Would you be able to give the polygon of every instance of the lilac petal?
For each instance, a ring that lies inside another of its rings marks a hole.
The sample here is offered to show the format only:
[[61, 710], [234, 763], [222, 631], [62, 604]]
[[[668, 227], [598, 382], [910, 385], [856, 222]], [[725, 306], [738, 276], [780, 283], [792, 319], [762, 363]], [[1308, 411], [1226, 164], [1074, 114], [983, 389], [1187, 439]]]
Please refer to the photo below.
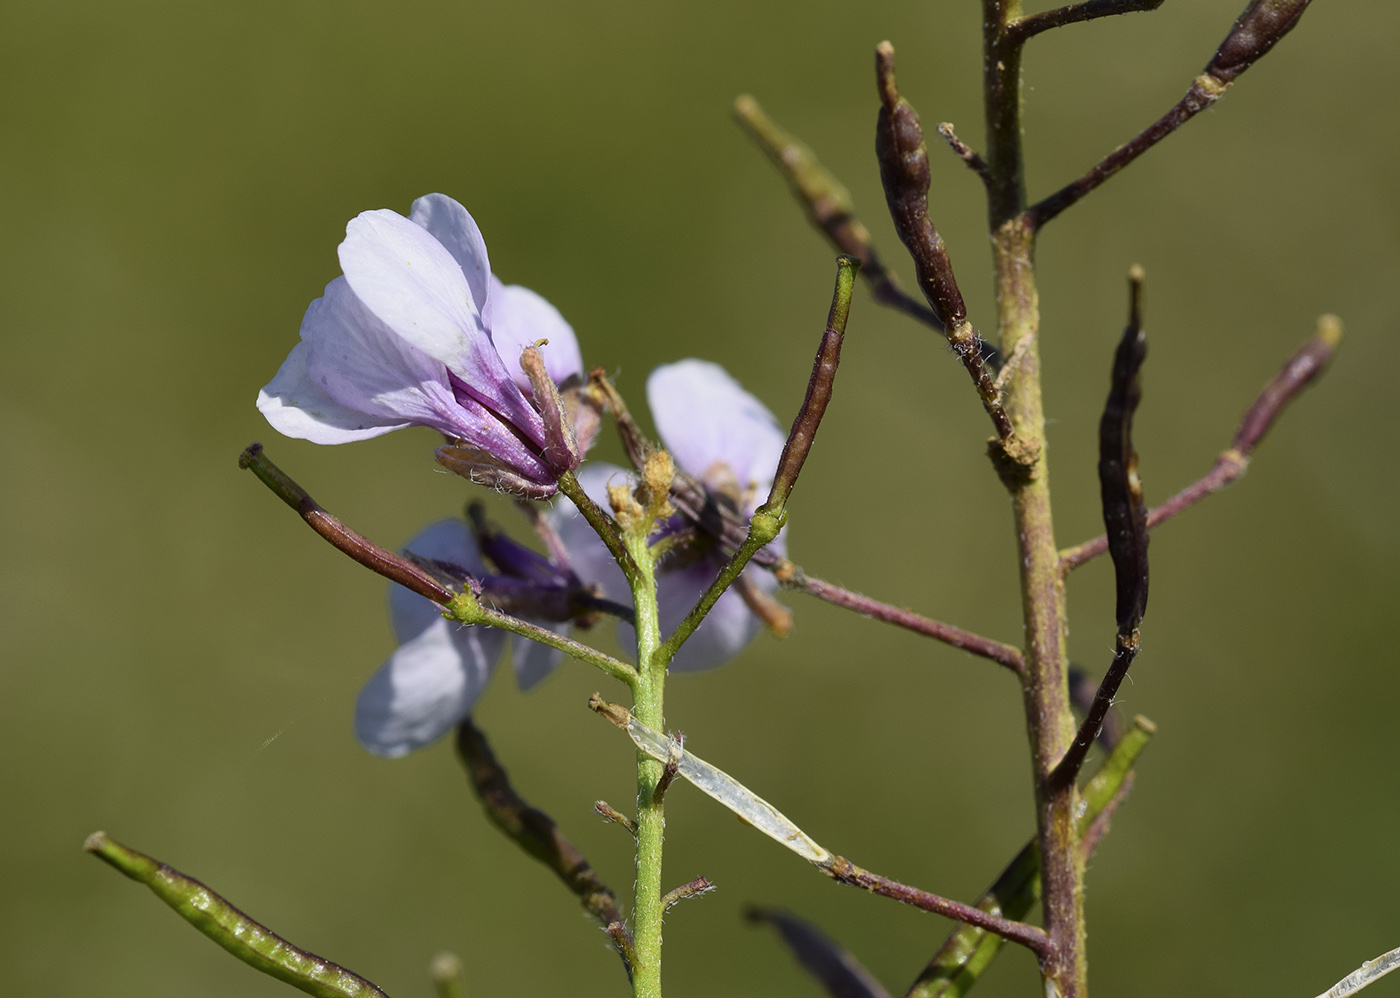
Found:
[[345, 410], [359, 412], [379, 425], [425, 425], [456, 436], [476, 425], [466, 420], [449, 386], [446, 368], [408, 345], [364, 306], [342, 276], [327, 285], [323, 296], [310, 303], [301, 326], [305, 367], [308, 379], [319, 392]]
[[[522, 692], [528, 691], [549, 675], [561, 662], [564, 656], [562, 651], [523, 637], [516, 636], [512, 639], [511, 656], [518, 687]], [[571, 626], [570, 622], [554, 622], [532, 621], [562, 636], [566, 636]]]
[[490, 265], [486, 246], [479, 228], [472, 217], [460, 203], [443, 194], [434, 193], [416, 199], [411, 206], [410, 220], [430, 233], [450, 254], [461, 268], [466, 279], [478, 314], [486, 321], [487, 315]]
[[346, 238], [339, 247], [339, 259], [350, 287], [366, 307], [405, 342], [445, 365], [467, 391], [512, 424], [542, 440], [542, 422], [514, 383], [486, 333], [464, 273], [452, 255], [427, 230], [392, 211], [383, 209], [363, 213], [348, 224]]
[[572, 328], [555, 307], [534, 291], [519, 285], [504, 285], [492, 275], [491, 284], [492, 313], [488, 327], [493, 343], [516, 384], [528, 394], [532, 387], [520, 366], [519, 358], [524, 349], [542, 339], [549, 341], [541, 350], [547, 372], [556, 384], [583, 372], [583, 363], [576, 336]]
[[743, 488], [756, 487], [754, 506], [765, 499], [787, 436], [767, 407], [745, 390], [721, 366], [694, 358], [656, 368], [647, 379], [648, 401], [660, 438], [682, 469], [701, 478], [718, 462], [727, 465]]
[[336, 444], [371, 438], [410, 425], [408, 421], [395, 421], [380, 419], [340, 405], [318, 388], [308, 375], [306, 367], [307, 343], [299, 342], [291, 351], [272, 380], [259, 392], [257, 406], [274, 428], [285, 436], [310, 440], [319, 444]]
[[467, 715], [485, 687], [494, 663], [499, 657], [506, 635], [481, 627], [465, 627], [440, 617], [411, 641], [401, 645], [363, 688], [356, 702], [355, 731], [360, 743], [371, 753], [390, 758], [402, 756], [443, 736]]

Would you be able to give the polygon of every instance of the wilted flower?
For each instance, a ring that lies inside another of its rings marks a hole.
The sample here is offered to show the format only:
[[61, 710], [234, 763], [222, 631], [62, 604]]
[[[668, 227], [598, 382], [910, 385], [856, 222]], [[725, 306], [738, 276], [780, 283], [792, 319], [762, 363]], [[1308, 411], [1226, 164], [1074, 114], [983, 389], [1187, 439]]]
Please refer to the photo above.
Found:
[[549, 426], [540, 413], [557, 412], [520, 367], [524, 349], [544, 338], [544, 371], [557, 383], [582, 372], [581, 358], [573, 330], [552, 305], [528, 288], [504, 285], [491, 273], [486, 247], [476, 223], [462, 206], [445, 195], [431, 194], [414, 201], [409, 219], [387, 209], [364, 212], [350, 222], [338, 252], [343, 273], [308, 308], [300, 329], [301, 338], [270, 383], [259, 394], [258, 407], [274, 427], [285, 434], [329, 445], [365, 439], [410, 425], [431, 426], [452, 440], [438, 455], [453, 470], [505, 490], [538, 497], [553, 494], [560, 473], [578, 466], [578, 451], [556, 446], [560, 428]]
[[[518, 686], [525, 691], [543, 679], [559, 662], [561, 653], [544, 645], [493, 628], [463, 625], [443, 617], [441, 606], [394, 583], [389, 594], [392, 625], [400, 646], [362, 689], [356, 704], [355, 731], [360, 743], [372, 753], [386, 757], [399, 757], [437, 740], [466, 717], [485, 688], [496, 663], [509, 643]], [[425, 528], [405, 545], [405, 552], [436, 572], [457, 580], [482, 579], [488, 575], [475, 535], [461, 519], [444, 519]], [[544, 585], [564, 586], [563, 576], [549, 578], [541, 566], [529, 566], [526, 573], [537, 576]], [[539, 624], [563, 632], [569, 623], [543, 620]]]
[[[770, 411], [717, 364], [690, 359], [656, 368], [647, 381], [647, 397], [659, 436], [679, 467], [702, 481], [714, 496], [731, 504], [746, 519], [766, 498], [787, 436]], [[660, 625], [664, 637], [676, 627], [717, 576], [728, 557], [713, 541], [697, 533], [692, 543], [684, 545], [661, 561], [657, 578]], [[733, 587], [722, 595], [703, 622], [680, 650], [670, 668], [681, 672], [715, 667], [737, 654], [756, 636], [763, 624]], [[598, 584], [607, 598], [630, 605], [630, 592], [624, 577], [601, 542], [572, 504], [560, 504], [550, 514], [581, 579]], [[608, 483], [619, 484], [628, 473], [612, 465], [591, 462], [577, 473], [580, 483], [591, 498], [606, 508]], [[766, 595], [778, 587], [773, 574], [751, 564], [741, 577]], [[679, 514], [661, 528], [672, 533], [690, 526]], [[627, 645], [635, 640], [631, 627], [620, 624], [620, 639]], [[785, 554], [785, 538], [781, 534], [770, 546]]]

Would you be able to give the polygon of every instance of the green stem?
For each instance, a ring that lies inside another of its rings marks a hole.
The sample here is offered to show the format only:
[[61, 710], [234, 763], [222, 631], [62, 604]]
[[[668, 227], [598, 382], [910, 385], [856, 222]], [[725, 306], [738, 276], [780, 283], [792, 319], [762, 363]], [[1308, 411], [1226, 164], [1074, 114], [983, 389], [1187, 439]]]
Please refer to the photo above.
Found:
[[562, 651], [580, 661], [592, 665], [631, 688], [635, 688], [638, 682], [638, 672], [630, 665], [582, 643], [521, 619], [483, 605], [469, 590], [456, 596], [443, 607], [448, 615], [462, 624], [495, 627]]
[[[638, 789], [633, 927], [635, 958], [633, 969], [633, 998], [661, 998], [661, 964], [662, 925], [665, 908], [661, 883], [664, 830], [664, 798], [656, 792], [665, 766], [639, 749], [636, 756]], [[653, 558], [647, 546], [647, 538], [630, 532], [622, 539], [638, 574], [631, 582], [636, 616], [638, 673], [634, 688], [634, 716], [650, 727], [664, 731], [664, 681], [669, 658], [661, 644]]]

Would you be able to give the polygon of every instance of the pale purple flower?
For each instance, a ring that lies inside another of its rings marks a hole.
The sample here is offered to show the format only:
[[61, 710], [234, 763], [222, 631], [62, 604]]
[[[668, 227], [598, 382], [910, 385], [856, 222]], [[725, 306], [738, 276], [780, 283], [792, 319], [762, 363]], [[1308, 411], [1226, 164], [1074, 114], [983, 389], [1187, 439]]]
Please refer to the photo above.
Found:
[[[679, 467], [703, 481], [712, 491], [731, 496], [746, 518], [766, 499], [787, 436], [770, 411], [717, 364], [690, 358], [654, 369], [647, 382], [647, 397], [659, 436]], [[722, 595], [700, 626], [682, 647], [670, 667], [677, 671], [696, 671], [720, 665], [740, 652], [759, 632], [763, 625], [733, 588]], [[688, 553], [662, 560], [657, 576], [659, 615], [663, 638], [674, 630], [718, 574], [726, 559], [717, 547], [698, 554]], [[582, 581], [599, 583], [605, 597], [630, 606], [630, 591], [623, 576], [602, 543], [572, 505], [560, 503], [550, 514]], [[628, 474], [618, 467], [591, 462], [577, 472], [580, 483], [591, 498], [607, 509], [607, 485], [625, 483]], [[779, 585], [771, 573], [752, 564], [743, 575], [767, 594]], [[629, 625], [619, 624], [619, 640], [625, 645], [635, 645], [635, 635]], [[785, 555], [785, 537], [781, 534], [770, 547]], [[682, 526], [679, 516], [671, 528]]]
[[503, 285], [491, 272], [486, 247], [476, 223], [462, 206], [445, 195], [431, 194], [414, 201], [409, 219], [387, 209], [364, 212], [350, 222], [338, 254], [343, 272], [307, 310], [297, 343], [271, 382], [259, 392], [258, 407], [275, 428], [286, 435], [329, 445], [365, 439], [411, 425], [432, 427], [503, 473], [495, 483], [537, 495], [551, 493], [563, 468], [546, 457], [546, 428], [519, 359], [524, 349], [542, 338], [550, 341], [542, 349], [546, 370], [556, 383], [583, 371], [574, 331], [551, 304], [527, 288]]
[[[451, 730], [467, 716], [485, 688], [495, 666], [509, 644], [518, 686], [526, 691], [551, 672], [563, 653], [533, 641], [514, 637], [501, 630], [479, 626], [465, 626], [443, 617], [441, 606], [394, 583], [390, 593], [390, 612], [395, 635], [400, 645], [363, 688], [356, 703], [355, 732], [363, 747], [377, 755], [396, 758], [433, 742]], [[462, 519], [446, 519], [426, 527], [405, 545], [405, 551], [456, 576], [482, 578], [488, 574], [473, 533]], [[569, 624], [541, 621], [540, 625], [564, 633]]]
[[[356, 705], [355, 730], [362, 745], [374, 754], [396, 758], [431, 743], [450, 731], [470, 713], [508, 644], [519, 687], [526, 691], [550, 673], [562, 659], [562, 652], [496, 629], [461, 625], [442, 616], [440, 605], [393, 584], [390, 599], [392, 622], [400, 646], [362, 689]], [[657, 368], [648, 380], [648, 397], [659, 434], [679, 465], [715, 491], [732, 496], [747, 517], [766, 497], [786, 436], [770, 412], [717, 365], [695, 359]], [[723, 595], [671, 664], [676, 671], [697, 670], [719, 665], [741, 651], [762, 627], [737, 592]], [[630, 589], [605, 547], [571, 503], [559, 503], [548, 515], [569, 551], [572, 570], [586, 583], [598, 583], [605, 597], [630, 606]], [[713, 580], [724, 562], [717, 549], [664, 561], [658, 573], [659, 614], [663, 633], [671, 632]], [[464, 521], [449, 518], [429, 526], [406, 544], [404, 550], [458, 578], [488, 576], [478, 541]], [[523, 585], [566, 586], [576, 582], [550, 563], [501, 537], [489, 545], [492, 560]], [[578, 471], [579, 482], [596, 502], [607, 507], [607, 485], [622, 483], [628, 474], [616, 466], [593, 462]], [[778, 581], [768, 572], [752, 565], [744, 573], [764, 592], [774, 592]], [[620, 623], [619, 638], [625, 644], [636, 643], [631, 627]], [[570, 623], [539, 620], [539, 624], [565, 634]], [[785, 541], [781, 534], [772, 546], [784, 553]]]

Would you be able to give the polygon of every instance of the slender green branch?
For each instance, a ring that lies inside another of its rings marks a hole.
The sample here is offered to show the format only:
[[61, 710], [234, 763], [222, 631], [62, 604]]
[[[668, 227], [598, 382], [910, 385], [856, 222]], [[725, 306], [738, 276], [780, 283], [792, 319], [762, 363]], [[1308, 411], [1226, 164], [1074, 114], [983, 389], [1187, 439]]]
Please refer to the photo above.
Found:
[[629, 581], [633, 579], [639, 570], [636, 561], [624, 545], [617, 524], [585, 492], [573, 472], [566, 472], [559, 480], [559, 491], [572, 501], [603, 542]]
[[776, 538], [781, 528], [782, 518], [756, 511], [751, 521], [748, 536], [698, 601], [667, 639], [661, 649], [662, 657], [669, 661], [703, 621], [718, 600], [736, 581], [756, 552]]
[[575, 640], [482, 604], [475, 594], [469, 590], [453, 597], [445, 606], [446, 615], [462, 624], [495, 627], [559, 650], [580, 661], [595, 667], [632, 688], [638, 683], [638, 672], [633, 666]]
[[139, 883], [145, 884], [152, 892], [204, 935], [253, 968], [319, 998], [388, 998], [377, 986], [341, 966], [293, 945], [246, 915], [207, 886], [154, 859], [117, 843], [99, 830], [88, 837], [83, 848]]

